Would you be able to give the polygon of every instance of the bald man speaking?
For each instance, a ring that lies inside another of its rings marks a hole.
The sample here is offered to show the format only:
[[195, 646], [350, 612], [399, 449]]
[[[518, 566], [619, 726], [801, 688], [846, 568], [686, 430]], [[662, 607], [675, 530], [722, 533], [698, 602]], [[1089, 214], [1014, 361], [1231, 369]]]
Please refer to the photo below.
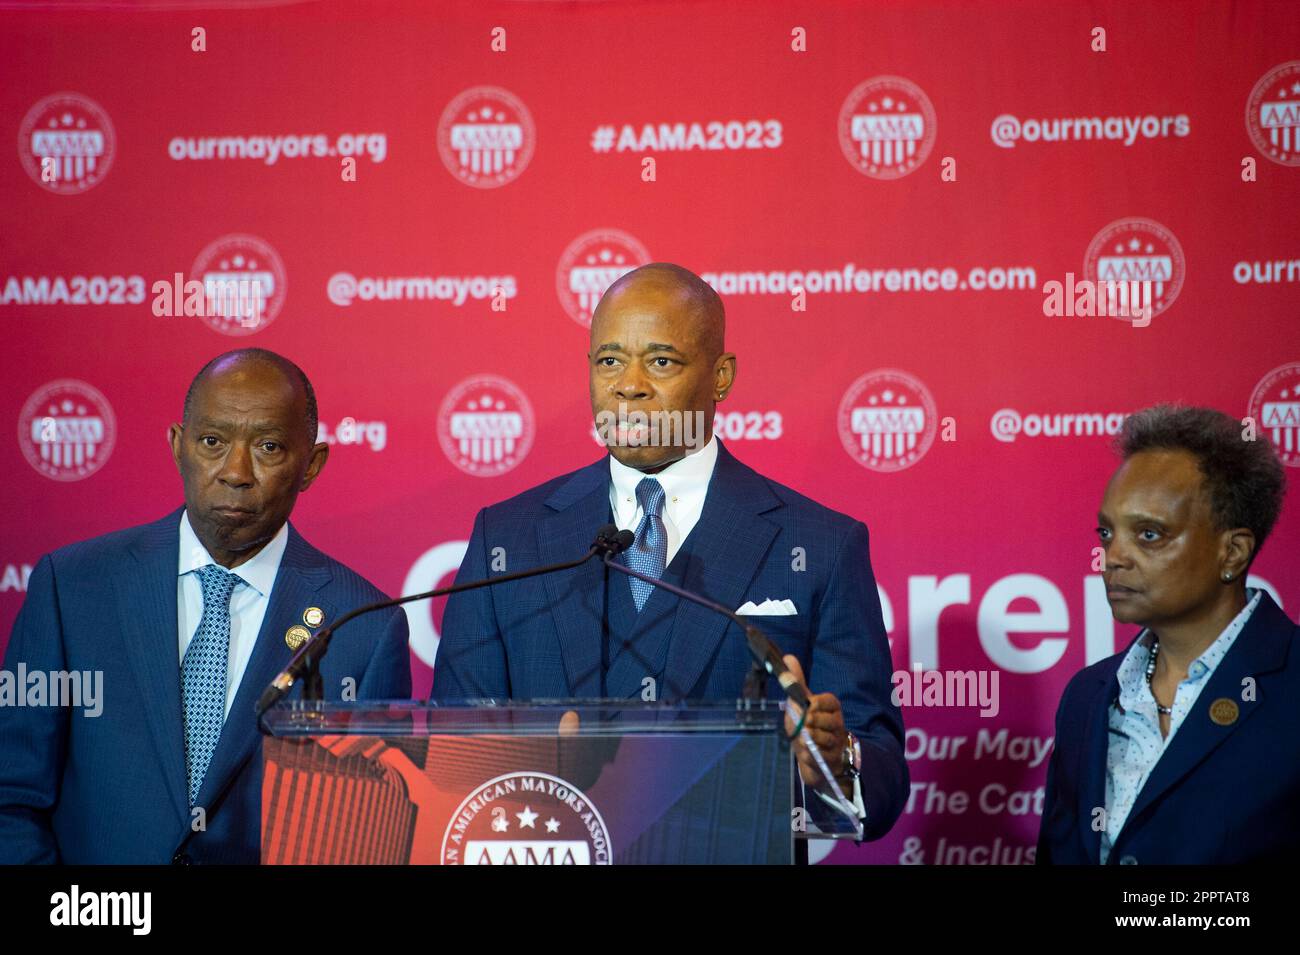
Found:
[[[890, 654], [872, 569], [865, 525], [774, 482], [738, 461], [711, 431], [716, 404], [728, 395], [736, 377], [737, 357], [724, 350], [724, 304], [701, 278], [677, 265], [654, 263], [629, 272], [609, 287], [593, 315], [588, 362], [592, 413], [610, 454], [588, 466], [479, 511], [457, 582], [497, 575], [491, 555], [506, 553], [510, 570], [570, 560], [583, 553], [604, 524], [635, 532], [635, 544], [620, 558], [629, 566], [745, 613], [787, 654], [786, 664], [813, 691], [806, 724], [843, 792], [863, 817], [865, 839], [880, 839], [899, 817], [908, 789], [901, 715], [890, 699]], [[641, 698], [648, 685], [660, 700], [736, 700], [752, 663], [744, 636], [721, 615], [592, 561], [576, 569], [452, 595], [446, 607], [432, 693], [440, 703], [469, 699]], [[800, 775], [808, 787], [826, 787], [811, 755], [797, 743]]]

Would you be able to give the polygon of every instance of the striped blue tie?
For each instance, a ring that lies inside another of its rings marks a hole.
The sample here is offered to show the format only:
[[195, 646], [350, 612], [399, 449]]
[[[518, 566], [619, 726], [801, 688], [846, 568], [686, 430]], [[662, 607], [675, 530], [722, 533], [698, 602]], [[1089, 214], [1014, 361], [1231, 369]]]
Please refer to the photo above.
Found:
[[181, 685], [189, 801], [193, 807], [212, 756], [219, 740], [224, 720], [227, 685], [227, 662], [231, 629], [230, 602], [232, 591], [243, 579], [214, 564], [197, 569], [203, 595], [203, 612], [198, 628], [188, 645], [181, 665]]
[[[655, 478], [647, 477], [640, 481], [636, 489], [637, 500], [643, 511], [643, 517], [636, 531], [634, 543], [627, 552], [627, 564], [630, 568], [660, 579], [666, 567], [667, 543], [666, 530], [661, 516], [665, 500], [663, 488]], [[629, 577], [633, 598], [639, 613], [655, 588], [652, 585], [633, 577]]]

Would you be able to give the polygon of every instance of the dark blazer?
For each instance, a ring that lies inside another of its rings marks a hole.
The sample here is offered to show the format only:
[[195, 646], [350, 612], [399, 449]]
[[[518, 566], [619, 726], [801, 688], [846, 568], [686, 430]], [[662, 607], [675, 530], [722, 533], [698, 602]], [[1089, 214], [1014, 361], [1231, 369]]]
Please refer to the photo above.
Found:
[[[718, 455], [701, 516], [668, 568], [683, 586], [734, 609], [749, 601], [792, 599], [798, 615], [755, 617], [755, 623], [785, 652], [799, 657], [810, 687], [839, 697], [848, 727], [862, 741], [862, 785], [869, 840], [883, 836], [901, 813], [908, 790], [901, 715], [890, 699], [891, 656], [869, 558], [868, 531], [863, 523], [831, 510], [759, 474], [734, 458], [719, 440]], [[628, 587], [625, 577], [593, 560], [577, 569], [452, 595], [446, 606], [433, 683], [434, 700], [641, 697], [647, 675], [656, 679], [659, 699], [736, 700], [752, 663], [743, 634], [722, 616], [656, 588], [639, 617], [661, 622], [638, 633], [613, 635], [632, 644], [609, 658], [606, 573], [616, 577], [611, 586]], [[599, 528], [611, 521], [608, 457], [478, 512], [457, 582], [500, 573], [497, 555], [506, 557], [505, 571], [574, 559], [586, 551]]]
[[[103, 671], [102, 714], [87, 718], [80, 709], [0, 707], [0, 863], [120, 864], [186, 862], [258, 863], [262, 772], [260, 738], [253, 712], [255, 700], [293, 655], [283, 637], [310, 606], [323, 609], [327, 622], [356, 607], [385, 598], [373, 585], [307, 543], [292, 526], [262, 626], [197, 799], [206, 812], [206, 831], [194, 831], [187, 795], [177, 631], [177, 577], [180, 509], [159, 521], [66, 546], [42, 558], [34, 570], [5, 655], [5, 669]], [[321, 667], [326, 698], [340, 700], [344, 678], [356, 679], [356, 699], [410, 698], [410, 674], [406, 616], [398, 609], [363, 616], [340, 631]]]
[[[1300, 656], [1295, 648], [1298, 628], [1265, 592], [1243, 631], [1220, 662], [1148, 778], [1108, 855], [1108, 864], [1248, 863], [1271, 859], [1294, 860], [1300, 853]], [[1120, 695], [1116, 674], [1127, 649], [1078, 672], [1066, 688], [1057, 713], [1055, 747], [1050, 759], [1036, 863], [1098, 864], [1101, 834], [1092, 827], [1096, 807], [1104, 807], [1109, 706]], [[1210, 719], [1210, 705], [1225, 698], [1237, 704], [1239, 716], [1226, 726]]]

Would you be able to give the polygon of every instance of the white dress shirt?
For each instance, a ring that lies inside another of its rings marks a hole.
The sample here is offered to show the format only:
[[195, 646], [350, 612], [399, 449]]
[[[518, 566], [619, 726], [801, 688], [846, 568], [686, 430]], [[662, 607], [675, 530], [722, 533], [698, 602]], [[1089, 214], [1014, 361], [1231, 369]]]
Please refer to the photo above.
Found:
[[649, 474], [620, 463], [614, 456], [610, 456], [610, 501], [615, 523], [620, 530], [629, 530], [635, 533], [644, 513], [636, 497], [636, 486], [647, 477], [657, 480], [663, 488], [665, 497], [662, 517], [667, 535], [667, 550], [666, 563], [670, 563], [701, 516], [708, 488], [717, 459], [717, 435], [711, 435], [709, 442], [703, 447], [654, 474]]
[[[229, 713], [262, 625], [275, 579], [287, 544], [288, 526], [287, 521], [277, 533], [254, 557], [230, 571], [243, 582], [236, 585], [230, 599], [231, 632], [227, 663], [225, 715]], [[203, 608], [202, 587], [195, 571], [204, 566], [216, 564], [197, 537], [188, 519], [187, 510], [180, 517], [178, 573], [178, 623], [179, 661], [183, 662], [185, 652], [201, 621]]]
[[1210, 646], [1189, 665], [1187, 677], [1179, 683], [1171, 709], [1169, 735], [1162, 736], [1156, 702], [1145, 678], [1154, 636], [1145, 630], [1129, 649], [1117, 671], [1120, 694], [1108, 712], [1108, 740], [1105, 793], [1105, 829], [1101, 832], [1099, 860], [1104, 864], [1142, 788], [1217, 667], [1235, 641], [1259, 603], [1262, 590], [1252, 590], [1253, 596]]

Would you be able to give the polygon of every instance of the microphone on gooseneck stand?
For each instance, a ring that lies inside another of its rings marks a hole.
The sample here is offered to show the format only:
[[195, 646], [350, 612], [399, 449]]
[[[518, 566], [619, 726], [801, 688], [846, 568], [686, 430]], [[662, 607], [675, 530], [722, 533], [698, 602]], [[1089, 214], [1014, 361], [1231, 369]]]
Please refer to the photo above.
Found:
[[[628, 546], [612, 523], [601, 528], [586, 554], [575, 560], [537, 567], [489, 578], [467, 582], [412, 595], [381, 601], [357, 608], [345, 614], [304, 642], [285, 668], [265, 690], [256, 704], [255, 711], [259, 718], [273, 705], [284, 697], [298, 680], [304, 681], [304, 699], [321, 700], [319, 666], [328, 649], [334, 633], [343, 625], [361, 615], [407, 603], [461, 592], [574, 568], [599, 555], [612, 557]], [[633, 538], [629, 532], [627, 542]]]
[[[628, 549], [634, 541], [635, 535], [629, 530], [620, 530], [615, 536], [616, 545], [603, 553], [602, 559], [607, 567], [611, 567], [656, 587], [660, 587], [677, 596], [722, 614], [742, 628], [747, 640], [751, 654], [758, 666], [777, 679], [789, 700], [797, 707], [800, 714], [806, 713], [810, 703], [807, 690], [788, 668], [778, 647], [756, 627], [742, 619], [738, 614], [717, 602], [631, 568], [613, 560], [617, 554]], [[801, 722], [798, 735], [815, 762], [839, 811], [857, 822], [861, 831], [857, 810], [843, 795], [836, 782], [833, 774], [806, 727]]]
[[789, 698], [802, 709], [807, 709], [809, 702], [807, 691], [785, 664], [779, 648], [764, 634], [733, 611], [721, 604], [670, 583], [639, 572], [623, 564], [615, 562], [611, 559], [631, 546], [635, 538], [631, 530], [623, 530], [616, 533], [617, 549], [606, 553], [602, 558], [607, 565], [656, 587], [660, 587], [677, 596], [705, 607], [723, 615], [738, 625], [744, 633], [754, 660], [765, 671], [776, 679]]

